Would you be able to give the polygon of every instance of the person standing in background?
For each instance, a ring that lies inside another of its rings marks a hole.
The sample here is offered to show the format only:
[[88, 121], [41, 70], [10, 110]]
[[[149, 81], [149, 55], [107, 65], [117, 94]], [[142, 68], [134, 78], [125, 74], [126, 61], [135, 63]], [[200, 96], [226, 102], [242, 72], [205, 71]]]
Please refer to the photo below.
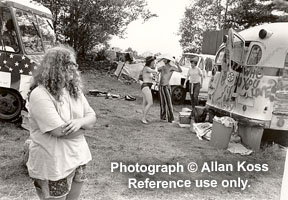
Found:
[[200, 68], [197, 67], [197, 62], [198, 64], [199, 58], [196, 56], [191, 59], [190, 60], [191, 67], [188, 71], [185, 82], [184, 83], [184, 88], [186, 87], [186, 83], [189, 79], [190, 82], [189, 87], [189, 92], [191, 100], [192, 109], [191, 116], [194, 111], [196, 105], [197, 106], [199, 103], [198, 98], [200, 91], [201, 87], [202, 89], [203, 79], [203, 74]]
[[160, 72], [159, 94], [160, 98], [160, 119], [163, 120], [167, 120], [168, 118], [168, 122], [172, 123], [174, 121], [173, 108], [171, 97], [171, 88], [169, 84], [172, 75], [174, 71], [178, 72], [182, 72], [182, 70], [180, 66], [176, 62], [177, 67], [171, 63], [175, 60], [172, 56], [168, 55], [164, 55], [162, 56], [161, 56], [164, 63], [164, 65], [158, 68], [158, 72]]

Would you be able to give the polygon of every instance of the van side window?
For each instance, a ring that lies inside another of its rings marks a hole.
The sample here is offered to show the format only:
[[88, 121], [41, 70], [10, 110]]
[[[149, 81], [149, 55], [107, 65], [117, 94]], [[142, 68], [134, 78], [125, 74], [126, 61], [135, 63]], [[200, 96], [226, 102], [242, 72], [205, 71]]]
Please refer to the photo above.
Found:
[[19, 48], [16, 31], [12, 17], [10, 12], [8, 8], [0, 7], [0, 11], [1, 15], [0, 14], [1, 31], [0, 35], [1, 37], [0, 50], [3, 51], [14, 52], [18, 52], [19, 50]]
[[51, 48], [54, 44], [56, 40], [54, 32], [52, 20], [41, 16], [36, 15], [39, 24], [39, 28], [42, 36], [43, 42], [45, 49], [47, 49]]
[[24, 48], [27, 54], [31, 54], [35, 53], [44, 52], [44, 51], [41, 38], [40, 33], [36, 19], [35, 15], [31, 13], [26, 12], [19, 10], [16, 11], [16, 16], [20, 31]]
[[261, 59], [262, 55], [262, 51], [260, 46], [256, 45], [253, 45], [250, 52], [247, 63], [249, 65], [257, 65]]

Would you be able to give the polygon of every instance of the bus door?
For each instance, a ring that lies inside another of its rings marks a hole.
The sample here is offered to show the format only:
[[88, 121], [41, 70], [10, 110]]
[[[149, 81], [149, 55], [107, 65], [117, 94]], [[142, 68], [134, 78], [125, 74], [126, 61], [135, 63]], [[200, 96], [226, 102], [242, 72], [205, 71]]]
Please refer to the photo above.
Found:
[[212, 105], [212, 106], [226, 111], [233, 112], [236, 106], [237, 90], [237, 83], [239, 75], [243, 68], [244, 59], [245, 41], [239, 34], [232, 29], [229, 29], [228, 34], [228, 38], [225, 44], [225, 47], [219, 50], [216, 56], [215, 63], [216, 68], [214, 73], [214, 77], [210, 81], [208, 94], [209, 100], [208, 104]]
[[276, 91], [277, 89], [278, 81], [281, 70], [279, 67], [275, 67], [272, 65], [267, 65], [267, 52], [269, 52], [269, 47], [266, 46], [265, 41], [254, 41], [249, 43], [249, 47], [247, 50], [247, 58], [245, 64], [241, 73], [240, 74], [237, 87], [237, 92], [238, 96], [237, 101], [237, 107], [234, 111], [238, 114], [244, 116], [248, 118], [255, 119], [267, 122], [271, 120]]

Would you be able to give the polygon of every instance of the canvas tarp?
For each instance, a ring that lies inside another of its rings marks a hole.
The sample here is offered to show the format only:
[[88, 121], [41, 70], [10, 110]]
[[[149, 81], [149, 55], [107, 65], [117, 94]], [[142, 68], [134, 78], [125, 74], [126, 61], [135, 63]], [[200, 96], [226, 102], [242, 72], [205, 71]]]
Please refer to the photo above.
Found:
[[118, 62], [118, 64], [117, 68], [114, 73], [117, 77], [120, 77], [122, 73], [132, 78], [137, 81], [140, 73], [142, 70], [144, 66], [144, 63], [135, 63], [129, 64], [129, 62]]

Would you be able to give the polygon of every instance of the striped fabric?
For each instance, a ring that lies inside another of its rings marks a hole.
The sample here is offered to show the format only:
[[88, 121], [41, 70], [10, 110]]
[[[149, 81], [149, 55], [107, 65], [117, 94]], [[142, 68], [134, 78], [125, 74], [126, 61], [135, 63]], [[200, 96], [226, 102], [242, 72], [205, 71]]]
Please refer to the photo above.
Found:
[[171, 97], [171, 87], [169, 85], [161, 86], [160, 84], [159, 88], [160, 102], [160, 117], [162, 120], [166, 120], [168, 116], [168, 122], [170, 122], [174, 121], [173, 108]]

